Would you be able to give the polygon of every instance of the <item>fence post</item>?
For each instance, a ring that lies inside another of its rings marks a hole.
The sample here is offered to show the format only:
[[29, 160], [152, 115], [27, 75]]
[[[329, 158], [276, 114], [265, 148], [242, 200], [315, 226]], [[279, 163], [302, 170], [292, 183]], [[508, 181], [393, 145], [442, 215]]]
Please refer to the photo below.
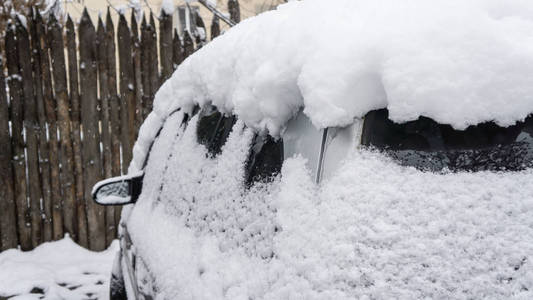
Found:
[[27, 166], [27, 174], [29, 190], [29, 196], [31, 223], [31, 238], [33, 247], [38, 246], [42, 240], [42, 224], [40, 202], [42, 195], [41, 191], [39, 166], [38, 157], [38, 145], [40, 133], [40, 127], [37, 120], [36, 103], [34, 96], [31, 60], [30, 44], [28, 32], [18, 17], [16, 21], [17, 40], [19, 57], [20, 61], [24, 101], [24, 128], [26, 140]]
[[161, 83], [167, 80], [172, 74], [172, 16], [167, 14], [164, 9], [162, 9], [159, 21], [159, 43], [160, 55], [161, 77]]
[[220, 35], [220, 28], [219, 17], [216, 15], [213, 16], [211, 27], [211, 40], [213, 40]]
[[[108, 86], [109, 81], [108, 78], [107, 52], [106, 33], [106, 29], [101, 18], [99, 16], [96, 39], [98, 66], [98, 74], [101, 109], [101, 142], [103, 150], [102, 156], [103, 158], [103, 174], [106, 179], [112, 176], [112, 162], [111, 143], [110, 120], [109, 112], [110, 114], [109, 104], [110, 96]], [[105, 235], [106, 241], [106, 247], [109, 246], [115, 237], [116, 230], [114, 212], [113, 206], [107, 206], [105, 209], [105, 221], [106, 231]]]
[[56, 102], [52, 93], [52, 83], [50, 70], [49, 45], [47, 41], [45, 27], [40, 14], [37, 14], [38, 21], [35, 27], [38, 39], [38, 46], [41, 62], [41, 68], [43, 84], [43, 97], [46, 116], [46, 121], [48, 125], [48, 136], [50, 171], [51, 199], [52, 239], [57, 240], [63, 238], [63, 220], [61, 200], [62, 198], [59, 178], [60, 174], [59, 163], [59, 151], [57, 131], [56, 112]]
[[52, 209], [51, 186], [49, 152], [49, 145], [46, 136], [47, 123], [45, 110], [43, 90], [43, 80], [41, 67], [42, 65], [40, 37], [42, 37], [42, 32], [38, 32], [41, 25], [41, 20], [39, 12], [34, 13], [32, 9], [28, 23], [31, 40], [32, 68], [33, 68], [33, 84], [39, 125], [41, 129], [41, 134], [39, 138], [39, 166], [41, 171], [42, 203], [43, 210], [42, 214], [43, 228], [43, 242], [52, 240]]
[[92, 199], [91, 193], [93, 185], [101, 178], [101, 166], [99, 146], [98, 120], [97, 101], [97, 79], [95, 42], [96, 38], [95, 29], [88, 14], [87, 9], [84, 9], [79, 25], [78, 33], [79, 37], [80, 61], [81, 113], [81, 121], [83, 129], [83, 140], [82, 155], [84, 170], [84, 193], [87, 210], [89, 245], [90, 249], [98, 251], [105, 249], [105, 219], [103, 207], [97, 205]]
[[17, 213], [17, 224], [20, 244], [22, 250], [31, 250], [31, 221], [29, 217], [29, 208], [27, 204], [27, 197], [26, 168], [24, 147], [23, 126], [23, 108], [22, 81], [20, 74], [18, 48], [15, 36], [15, 26], [8, 23], [8, 27], [5, 38], [5, 45], [7, 62], [10, 103], [11, 110], [10, 115], [12, 123], [12, 142], [14, 178], [15, 184], [14, 188]]
[[[108, 9], [106, 19], [106, 38], [108, 66], [108, 84], [110, 95], [110, 118], [112, 142], [112, 176], [119, 176], [121, 173], [120, 150], [120, 125], [119, 98], [117, 94], [116, 60], [115, 34], [114, 27], [109, 8]], [[120, 221], [121, 207], [115, 207], [114, 209], [116, 226], [118, 227]]]
[[76, 228], [76, 210], [75, 187], [75, 181], [73, 173], [74, 167], [74, 154], [72, 149], [71, 134], [71, 128], [69, 112], [69, 104], [67, 90], [67, 81], [62, 26], [58, 23], [56, 18], [52, 14], [49, 24], [49, 39], [51, 51], [54, 85], [54, 89], [57, 102], [57, 120], [60, 136], [60, 144], [61, 154], [60, 158], [61, 168], [60, 177], [63, 200], [63, 221], [65, 232], [70, 234], [75, 241], [78, 241], [78, 236]]
[[82, 156], [82, 148], [80, 124], [80, 102], [78, 80], [78, 63], [76, 41], [76, 34], [73, 22], [69, 15], [66, 24], [66, 39], [68, 59], [68, 68], [70, 93], [71, 127], [71, 136], [74, 159], [75, 193], [76, 205], [76, 221], [78, 237], [78, 242], [81, 246], [89, 248], [88, 235], [88, 227], [87, 222], [86, 205], [84, 195], [83, 165]]
[[11, 140], [9, 130], [9, 110], [6, 93], [6, 84], [3, 71], [4, 67], [2, 57], [0, 57], [0, 145], [0, 231], [0, 251], [11, 248], [15, 248], [18, 244], [16, 228], [16, 209], [15, 205], [13, 169], [11, 163], [12, 155]]
[[121, 127], [121, 135], [123, 159], [122, 160], [122, 171], [127, 174], [127, 170], [132, 157], [132, 133], [134, 126], [134, 113], [132, 113], [134, 108], [134, 86], [131, 45], [131, 34], [126, 21], [125, 16], [121, 13], [118, 26], [118, 42], [120, 81], [120, 91], [121, 99], [120, 103]]

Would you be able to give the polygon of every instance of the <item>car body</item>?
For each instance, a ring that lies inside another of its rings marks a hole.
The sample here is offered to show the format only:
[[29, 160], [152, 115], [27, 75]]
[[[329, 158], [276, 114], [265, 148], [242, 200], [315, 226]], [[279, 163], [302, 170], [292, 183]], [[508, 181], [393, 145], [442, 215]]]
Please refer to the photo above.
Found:
[[[353, 124], [340, 128], [316, 129], [302, 111], [288, 123], [287, 128], [279, 138], [255, 132], [247, 151], [244, 178], [237, 178], [242, 184], [243, 189], [249, 189], [257, 183], [267, 185], [280, 173], [284, 160], [297, 156], [304, 157], [314, 183], [318, 185], [332, 176], [349, 153], [355, 149], [366, 151], [381, 151], [394, 159], [397, 164], [416, 169], [420, 172], [448, 173], [461, 172], [517, 172], [531, 167], [533, 163], [533, 117], [508, 128], [499, 127], [493, 122], [470, 127], [465, 130], [455, 130], [449, 126], [439, 124], [427, 117], [399, 125], [388, 119], [387, 109], [369, 112], [364, 119], [355, 120]], [[205, 149], [204, 160], [212, 160], [223, 152], [225, 143], [237, 122], [238, 117], [225, 115], [211, 106], [195, 109], [190, 116], [178, 110], [167, 118], [144, 159], [146, 168], [150, 168], [150, 155], [161, 147], [168, 147], [169, 154], [174, 152], [186, 127], [196, 122], [194, 131], [196, 142]], [[145, 262], [147, 253], [138, 253], [128, 229], [128, 216], [122, 218], [119, 237], [121, 249], [116, 258], [111, 281], [111, 299], [126, 299], [126, 286], [128, 295], [137, 299], [156, 299], [158, 280]], [[142, 201], [158, 202], [159, 192], [164, 190], [164, 183], [157, 181], [142, 182], [145, 172], [139, 172], [131, 176], [121, 177], [105, 181], [95, 186], [95, 196], [101, 204], [126, 203], [135, 203], [138, 197], [143, 197], [141, 189], [159, 191]], [[124, 189], [120, 192], [102, 192], [104, 187], [127, 182], [129, 189]], [[164, 173], [175, 166], [170, 164], [158, 166], [157, 172]], [[105, 197], [118, 194], [124, 195], [123, 199]], [[183, 128], [173, 134], [161, 135], [177, 128]], [[176, 141], [157, 141], [174, 136]], [[217, 198], [215, 191], [211, 196]]]

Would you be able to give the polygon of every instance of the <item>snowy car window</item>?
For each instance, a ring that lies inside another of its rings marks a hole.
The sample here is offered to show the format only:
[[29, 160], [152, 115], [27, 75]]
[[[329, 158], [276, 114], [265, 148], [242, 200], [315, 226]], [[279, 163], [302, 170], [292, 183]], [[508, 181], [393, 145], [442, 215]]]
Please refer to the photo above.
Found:
[[205, 146], [210, 154], [214, 156], [220, 153], [222, 147], [226, 141], [236, 120], [235, 116], [225, 116], [221, 113], [213, 109], [207, 108], [202, 111], [200, 120], [198, 121], [197, 132], [197, 139], [199, 143]]
[[281, 171], [281, 167], [283, 163], [283, 141], [280, 139], [277, 140], [268, 135], [257, 135], [255, 138], [250, 152], [250, 156], [247, 162], [246, 169], [247, 186], [251, 186], [255, 182], [262, 181], [262, 182], [270, 180]]
[[499, 171], [516, 171], [525, 169], [533, 166], [533, 117], [529, 117], [524, 121], [508, 127], [501, 127], [492, 122], [484, 123], [469, 127], [464, 130], [457, 130], [449, 125], [440, 124], [426, 117], [421, 117], [417, 120], [399, 124], [392, 122], [388, 117], [388, 111], [384, 109], [370, 112], [365, 119], [362, 140], [363, 145], [371, 146], [385, 151], [403, 165], [413, 166], [423, 170], [438, 171], [444, 169], [448, 169], [452, 171], [482, 171], [486, 170]]

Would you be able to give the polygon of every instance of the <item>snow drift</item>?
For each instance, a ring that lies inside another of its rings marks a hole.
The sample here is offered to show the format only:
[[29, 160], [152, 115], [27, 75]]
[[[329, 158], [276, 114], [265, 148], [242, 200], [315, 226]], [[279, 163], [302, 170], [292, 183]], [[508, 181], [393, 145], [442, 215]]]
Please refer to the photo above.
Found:
[[194, 104], [211, 102], [223, 111], [232, 111], [254, 129], [267, 129], [274, 135], [278, 134], [286, 123], [301, 106], [317, 127], [342, 126], [351, 123], [354, 118], [363, 116], [370, 110], [387, 107], [393, 120], [399, 122], [411, 120], [423, 115], [459, 129], [485, 121], [494, 121], [505, 127], [525, 118], [533, 110], [533, 2], [526, 0], [437, 0], [433, 1], [415, 0], [402, 1], [386, 0], [369, 1], [363, 0], [293, 1], [275, 10], [244, 21], [225, 34], [204, 47], [185, 61], [157, 93], [154, 110], [163, 117], [177, 107], [190, 107]]

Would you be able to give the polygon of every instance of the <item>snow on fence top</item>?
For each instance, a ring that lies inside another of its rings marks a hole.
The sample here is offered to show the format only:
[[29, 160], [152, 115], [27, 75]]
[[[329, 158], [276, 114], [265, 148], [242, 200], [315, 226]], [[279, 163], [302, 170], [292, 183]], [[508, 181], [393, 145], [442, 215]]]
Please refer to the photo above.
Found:
[[393, 120], [399, 122], [411, 120], [423, 115], [461, 129], [473, 124], [493, 120], [502, 125], [509, 125], [524, 118], [533, 111], [533, 2], [526, 0], [436, 0], [432, 1], [416, 0], [401, 1], [387, 0], [370, 1], [362, 0], [307, 0], [288, 3], [275, 10], [244, 21], [187, 59], [161, 88], [156, 97], [155, 110], [164, 116], [178, 106], [190, 107], [195, 103], [211, 102], [222, 110], [234, 112], [249, 125], [257, 129], [266, 129], [276, 135], [301, 106], [317, 127], [343, 126], [372, 109], [387, 107]]

